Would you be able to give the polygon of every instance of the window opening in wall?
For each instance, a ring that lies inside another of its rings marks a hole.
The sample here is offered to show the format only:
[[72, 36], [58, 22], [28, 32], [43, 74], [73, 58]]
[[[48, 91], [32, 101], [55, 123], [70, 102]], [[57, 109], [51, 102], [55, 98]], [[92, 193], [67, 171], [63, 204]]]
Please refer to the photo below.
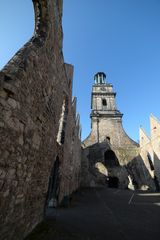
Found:
[[64, 129], [62, 129], [61, 136], [61, 144], [64, 144], [65, 137], [65, 133]]
[[64, 144], [65, 140], [65, 131], [67, 119], [68, 113], [68, 99], [66, 96], [63, 101], [62, 107], [62, 111], [59, 123], [59, 128], [57, 137], [57, 141], [60, 145], [63, 144]]
[[[160, 191], [160, 187], [158, 179], [156, 175], [155, 176], [155, 171], [154, 173], [154, 179], [153, 179], [155, 184], [156, 190], [156, 191]], [[150, 169], [153, 171], [154, 171], [154, 167], [152, 159], [150, 154], [148, 152], [147, 157], [150, 165]]]
[[106, 99], [102, 99], [102, 109], [105, 110], [107, 109], [107, 103]]
[[106, 138], [109, 143], [110, 141], [110, 137], [108, 135]]
[[100, 76], [100, 84], [102, 84], [103, 80], [103, 76], [101, 74]]
[[60, 183], [59, 170], [60, 165], [59, 158], [57, 155], [56, 160], [51, 171], [51, 174], [49, 180], [49, 184], [46, 203], [46, 208], [55, 207], [57, 207], [58, 203], [59, 187]]
[[154, 170], [153, 162], [152, 161], [151, 156], [148, 152], [147, 156], [150, 166], [151, 170]]
[[102, 104], [103, 106], [107, 106], [107, 102], [106, 99], [102, 99]]

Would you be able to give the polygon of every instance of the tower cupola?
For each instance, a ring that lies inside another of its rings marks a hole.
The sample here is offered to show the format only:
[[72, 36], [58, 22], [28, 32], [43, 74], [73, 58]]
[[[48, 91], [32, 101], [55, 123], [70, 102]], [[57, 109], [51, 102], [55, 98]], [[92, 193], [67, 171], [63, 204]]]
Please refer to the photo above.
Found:
[[92, 111], [90, 117], [91, 115], [92, 123], [93, 123], [95, 119], [102, 119], [103, 117], [103, 120], [107, 118], [108, 119], [117, 119], [121, 120], [122, 116], [122, 115], [118, 109], [117, 111], [115, 96], [116, 98], [116, 94], [113, 90], [113, 88], [112, 84], [106, 82], [106, 77], [105, 73], [101, 72], [99, 72], [94, 75], [95, 84], [93, 84], [92, 90], [91, 107]]
[[105, 84], [106, 82], [106, 76], [104, 72], [99, 72], [95, 74], [94, 77], [95, 84]]

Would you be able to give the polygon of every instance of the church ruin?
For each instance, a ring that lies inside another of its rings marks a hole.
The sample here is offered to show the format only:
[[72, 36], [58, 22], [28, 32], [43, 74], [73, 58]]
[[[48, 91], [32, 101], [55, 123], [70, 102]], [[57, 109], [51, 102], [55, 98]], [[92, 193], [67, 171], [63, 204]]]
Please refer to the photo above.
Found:
[[115, 187], [137, 189], [141, 189], [145, 188], [155, 189], [154, 182], [149, 172], [149, 171], [140, 155], [140, 146], [130, 138], [125, 132], [122, 125], [122, 118], [123, 114], [117, 109], [115, 100], [116, 94], [113, 90], [112, 84], [106, 82], [106, 75], [102, 72], [98, 72], [94, 77], [95, 84], [93, 84], [91, 96], [91, 134], [82, 142], [83, 150], [83, 156], [82, 160], [83, 174], [84, 174], [82, 183], [85, 187], [87, 185], [89, 186], [106, 185], [107, 182], [109, 187]]
[[111, 83], [106, 82], [106, 75], [102, 72], [97, 73], [94, 78], [95, 82], [92, 89], [91, 125], [92, 129], [88, 138], [81, 143], [81, 134], [80, 117], [76, 110], [76, 98], [72, 98], [73, 66], [64, 62], [62, 47], [63, 34], [62, 29], [62, 0], [33, 0], [35, 15], [35, 29], [34, 36], [15, 55], [0, 72], [0, 158], [0, 235], [2, 240], [23, 240], [43, 218], [47, 209], [59, 205], [76, 190], [81, 186], [99, 186], [136, 189], [148, 189], [158, 190], [160, 178], [159, 152], [160, 124], [152, 116], [151, 121], [152, 130], [150, 140], [141, 129], [140, 140], [140, 146], [127, 136], [122, 126], [122, 113], [117, 109], [115, 101], [116, 94]]

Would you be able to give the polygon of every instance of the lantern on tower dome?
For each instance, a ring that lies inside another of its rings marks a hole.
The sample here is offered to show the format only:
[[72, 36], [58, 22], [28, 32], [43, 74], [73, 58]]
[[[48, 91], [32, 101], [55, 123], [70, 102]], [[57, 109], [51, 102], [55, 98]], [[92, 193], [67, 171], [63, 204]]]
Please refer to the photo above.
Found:
[[99, 72], [95, 74], [94, 77], [95, 84], [105, 84], [106, 82], [106, 74], [103, 72]]

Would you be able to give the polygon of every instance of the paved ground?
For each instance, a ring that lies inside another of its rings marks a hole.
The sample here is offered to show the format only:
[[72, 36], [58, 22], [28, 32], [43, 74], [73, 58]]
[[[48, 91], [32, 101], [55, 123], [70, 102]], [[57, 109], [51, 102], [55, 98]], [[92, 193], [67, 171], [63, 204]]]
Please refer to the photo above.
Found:
[[48, 212], [48, 219], [37, 228], [26, 240], [68, 240], [72, 239], [79, 240], [146, 240], [160, 239], [160, 193], [139, 192], [135, 192], [127, 190], [123, 190], [102, 188], [91, 188], [89, 189], [83, 189], [74, 195], [70, 207], [68, 208], [55, 209]]

